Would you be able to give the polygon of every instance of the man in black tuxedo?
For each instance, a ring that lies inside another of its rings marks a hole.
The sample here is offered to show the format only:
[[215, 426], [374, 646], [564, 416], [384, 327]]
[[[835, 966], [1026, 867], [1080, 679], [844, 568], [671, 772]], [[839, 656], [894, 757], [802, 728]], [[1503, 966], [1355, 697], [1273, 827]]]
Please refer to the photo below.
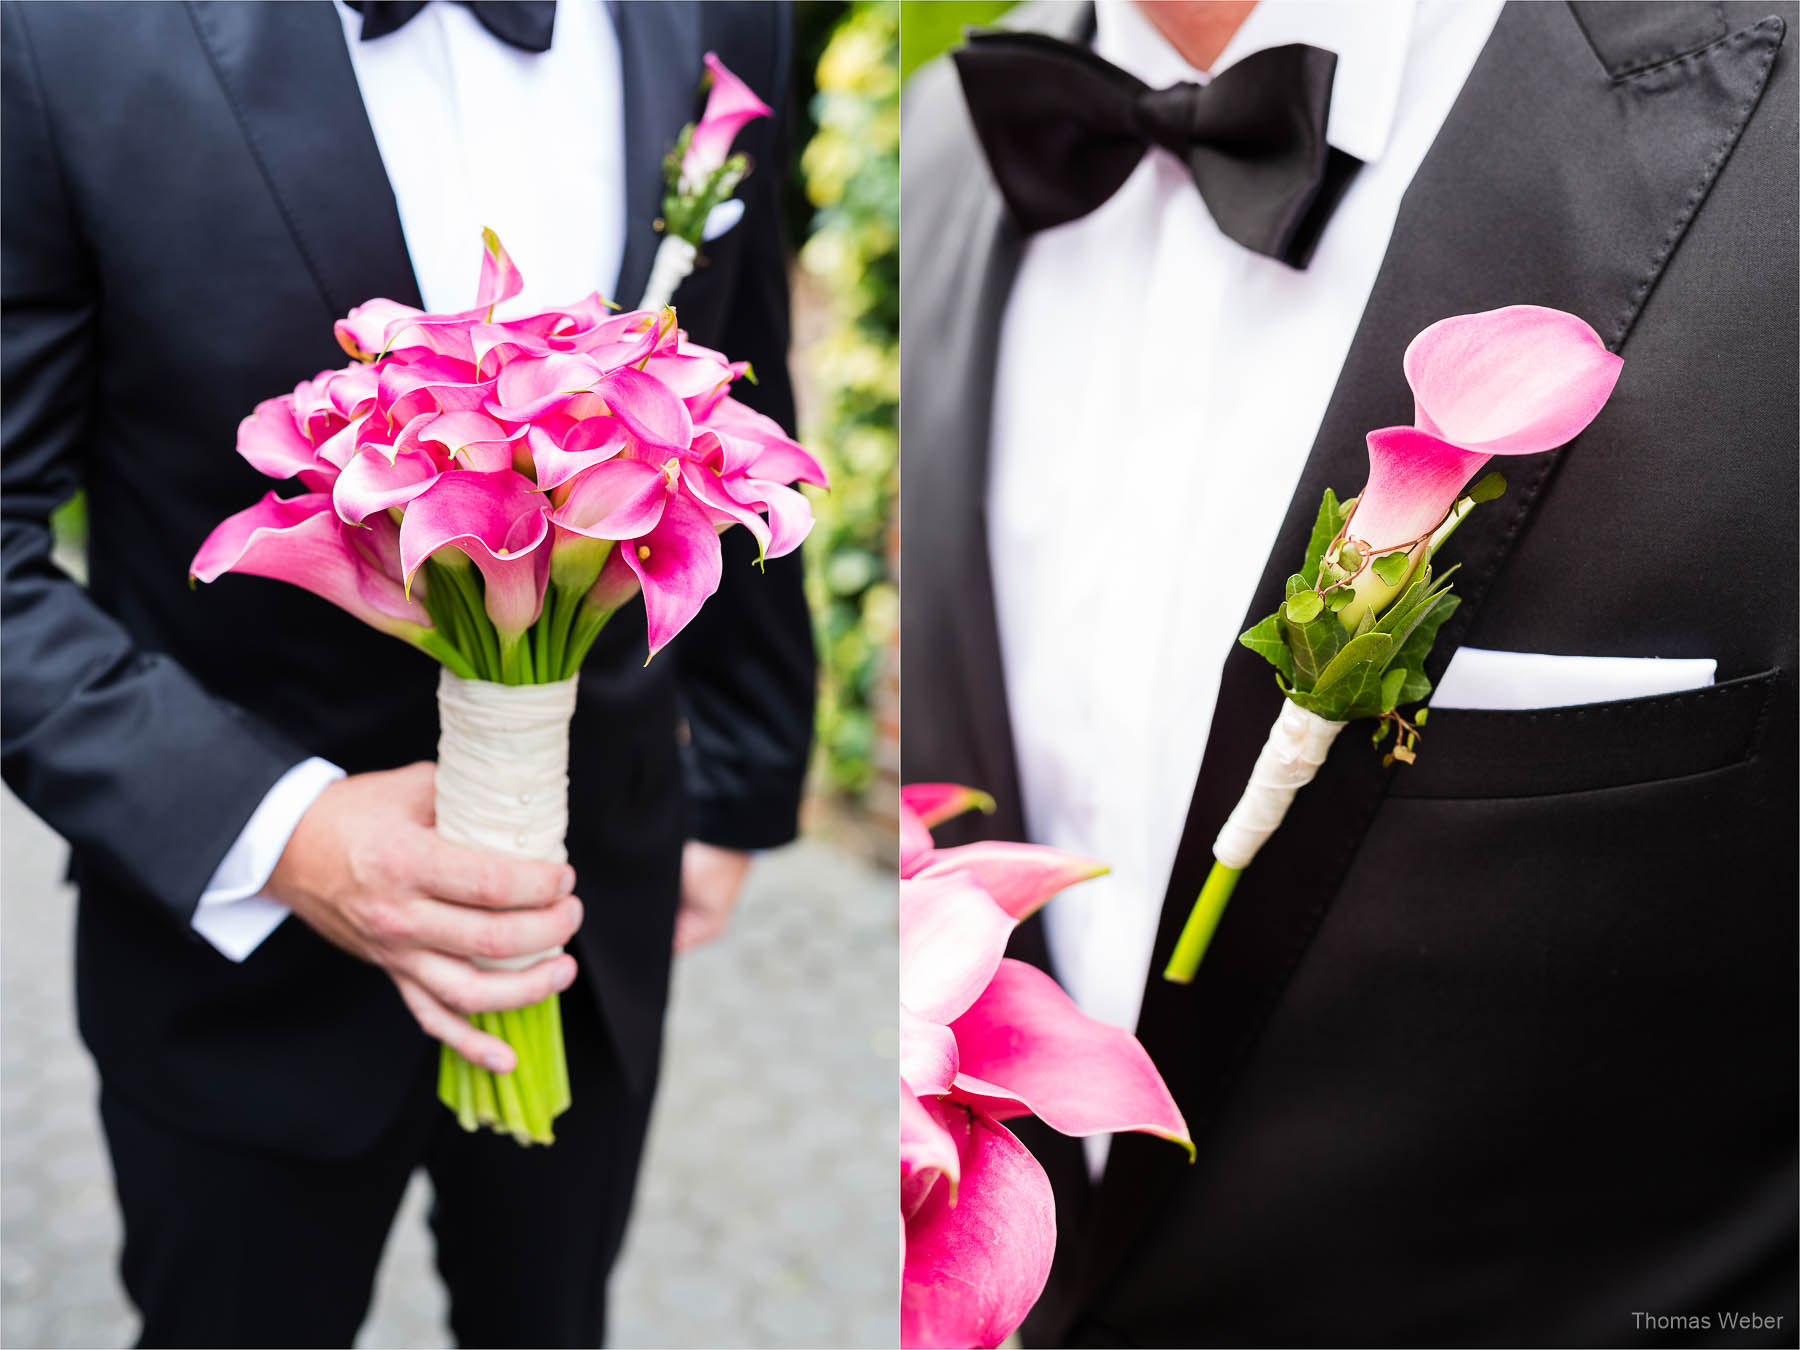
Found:
[[[666, 655], [645, 667], [641, 606], [610, 624], [584, 668], [572, 733], [568, 870], [476, 857], [439, 843], [431, 832], [434, 665], [299, 589], [237, 576], [192, 593], [187, 564], [213, 524], [256, 499], [260, 478], [233, 453], [235, 425], [257, 403], [342, 360], [331, 323], [365, 298], [422, 302], [408, 241], [346, 45], [356, 19], [327, 4], [6, 5], [4, 17], [4, 770], [7, 783], [70, 842], [80, 899], [76, 954], [80, 1028], [103, 1077], [102, 1109], [125, 1221], [124, 1277], [151, 1345], [348, 1345], [363, 1315], [386, 1229], [413, 1167], [432, 1172], [439, 1259], [461, 1344], [595, 1345], [603, 1331], [606, 1275], [621, 1241], [655, 1079], [677, 909], [690, 936], [717, 930], [750, 851], [792, 838], [811, 729], [814, 660], [797, 556], [756, 569], [746, 533], [728, 536], [722, 591]], [[629, 4], [577, 14], [547, 5], [469, 8], [500, 42], [542, 52], [562, 19], [609, 23], [622, 83], [622, 181], [598, 189], [624, 201], [617, 298], [635, 302], [651, 269], [665, 151], [692, 118], [708, 50], [778, 106], [788, 80], [787, 15], [770, 4]], [[739, 137], [759, 168], [744, 186], [745, 214], [673, 298], [693, 339], [753, 362], [762, 379], [744, 398], [791, 428], [785, 252], [779, 209], [785, 132], [781, 113]], [[525, 1005], [562, 986], [574, 1101], [552, 1148], [526, 1151], [500, 1135], [464, 1135], [434, 1098], [439, 1036], [478, 1056], [498, 1047], [452, 1013]], [[312, 755], [349, 771], [307, 808], [268, 879], [267, 896], [294, 911], [241, 964], [229, 961], [193, 931], [198, 898], [274, 783]], [[84, 591], [51, 563], [50, 510], [81, 486], [88, 492], [89, 580]], [[534, 951], [573, 935], [572, 955], [516, 973], [478, 971], [468, 957]], [[420, 5], [369, 5], [361, 38], [399, 42]]]
[[[1164, 673], [1217, 693], [1145, 937], [1136, 1028], [1194, 1130], [1198, 1162], [1147, 1136], [1119, 1136], [1094, 1180], [1076, 1142], [1021, 1124], [1057, 1189], [1059, 1248], [1047, 1291], [1023, 1330], [1029, 1345], [1793, 1343], [1796, 1323], [1795, 1030], [1796, 73], [1791, 4], [1558, 3], [1497, 5], [1380, 230], [1342, 234], [1405, 140], [1404, 120], [1358, 171], [1313, 255], [1250, 229], [1260, 304], [1224, 314], [1214, 360], [1236, 360], [1326, 268], [1368, 266], [1369, 281], [1278, 500], [1276, 533], [1072, 529], [1063, 544], [1094, 571], [1209, 579], [1242, 550], [1253, 567], [1201, 666]], [[1076, 715], [1046, 733], [1042, 715], [1089, 666], [1113, 614], [1062, 596], [1068, 670], [1018, 669], [1012, 635], [1036, 636], [1012, 545], [1055, 518], [1100, 519], [1122, 494], [1165, 494], [1180, 457], [1127, 437], [1089, 440], [1086, 476], [1056, 479], [1056, 427], [1001, 402], [1005, 390], [1062, 399], [1032, 381], [1046, 331], [1101, 363], [1114, 329], [1068, 302], [1080, 279], [1061, 276], [1062, 323], [1019, 326], [1022, 278], [1090, 226], [1076, 210], [1028, 235], [1019, 204], [1052, 210], [1094, 187], [1042, 181], [1005, 199], [969, 108], [1032, 109], [1037, 131], [988, 145], [1078, 145], [1103, 100], [1063, 113], [1054, 80], [979, 87], [979, 62], [915, 76], [904, 121], [903, 775], [983, 786], [1001, 803], [993, 818], [940, 829], [940, 844], [982, 833], [1057, 843], [1134, 781], [1107, 774], [1108, 739]], [[1580, 314], [1625, 361], [1619, 387], [1593, 427], [1565, 450], [1508, 464], [1508, 494], [1470, 516], [1452, 546], [1463, 604], [1437, 640], [1434, 680], [1457, 651], [1716, 660], [1716, 683], [1658, 696], [1434, 711], [1416, 765], [1385, 768], [1361, 736], [1346, 735], [1242, 881], [1191, 987], [1167, 984], [1160, 973], [1281, 699], [1266, 665], [1231, 637], [1277, 607], [1327, 486], [1346, 496], [1365, 482], [1365, 432], [1413, 420], [1400, 355], [1436, 319], [1525, 302]], [[1027, 5], [1006, 22], [1084, 47], [1096, 39], [1093, 5]], [[1121, 83], [1129, 137], [1184, 155], [1178, 121]], [[1196, 457], [1238, 412], [1227, 389], [1215, 406], [1161, 431]], [[1199, 4], [1148, 13], [1173, 45], [1225, 14], [1228, 31], [1248, 7]], [[1125, 688], [1168, 636], [1142, 623], [1110, 669]], [[1133, 209], [1130, 161], [1082, 205], [1099, 221]], [[1258, 215], [1205, 180], [1207, 149], [1191, 157], [1218, 229]], [[1014, 954], [1052, 963], [1041, 916], [1020, 928]], [[1441, 35], [1463, 8], [1419, 6], [1419, 33]], [[1021, 476], [1007, 436], [1021, 424], [1042, 430]], [[1151, 296], [1156, 280], [1129, 274], [1149, 253], [1099, 258]], [[1285, 449], [1272, 438], [1224, 447], [1276, 466]], [[1022, 772], [1031, 755], [1058, 765], [1058, 778]]]

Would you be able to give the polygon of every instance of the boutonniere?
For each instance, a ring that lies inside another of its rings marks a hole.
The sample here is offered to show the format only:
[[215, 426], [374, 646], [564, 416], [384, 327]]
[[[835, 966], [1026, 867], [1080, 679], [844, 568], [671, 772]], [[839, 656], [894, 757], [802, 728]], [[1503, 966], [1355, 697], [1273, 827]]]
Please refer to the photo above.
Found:
[[1286, 702], [1254, 767], [1249, 785], [1214, 842], [1214, 864], [1165, 969], [1166, 979], [1185, 984], [1193, 978], [1239, 877], [1282, 821], [1297, 791], [1311, 781], [1343, 728], [1352, 721], [1375, 718], [1374, 745], [1392, 740], [1385, 762], [1413, 762], [1427, 711], [1405, 718], [1398, 708], [1423, 702], [1432, 686], [1423, 670], [1439, 629], [1460, 601], [1450, 592], [1453, 567], [1434, 573], [1433, 558], [1472, 509], [1506, 491], [1500, 473], [1475, 478], [1494, 456], [1540, 453], [1563, 445], [1587, 427], [1611, 394], [1622, 364], [1585, 322], [1567, 313], [1533, 305], [1446, 318], [1421, 332], [1407, 348], [1402, 365], [1415, 399], [1415, 425], [1369, 432], [1370, 477], [1359, 495], [1341, 504], [1327, 488], [1300, 571], [1288, 577], [1282, 607], [1243, 634], [1239, 641], [1273, 665]]
[[685, 127], [664, 159], [665, 191], [659, 228], [663, 234], [639, 309], [659, 309], [669, 303], [677, 287], [694, 269], [702, 243], [729, 228], [736, 218], [725, 219], [736, 188], [752, 168], [748, 156], [732, 152], [732, 145], [744, 125], [757, 118], [772, 115], [772, 110], [711, 52], [704, 55], [710, 89], [700, 120]]

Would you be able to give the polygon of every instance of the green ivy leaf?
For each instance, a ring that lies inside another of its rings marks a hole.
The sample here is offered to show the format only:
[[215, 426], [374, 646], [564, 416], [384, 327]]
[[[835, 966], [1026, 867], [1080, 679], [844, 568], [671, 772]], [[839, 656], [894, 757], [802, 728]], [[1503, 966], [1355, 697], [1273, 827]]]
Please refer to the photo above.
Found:
[[1341, 529], [1347, 514], [1339, 503], [1333, 490], [1326, 487], [1305, 554], [1302, 572], [1306, 585], [1310, 587], [1317, 584], [1320, 565], [1325, 550]]
[[1405, 672], [1406, 677], [1396, 704], [1409, 704], [1418, 702], [1429, 696], [1433, 684], [1421, 669], [1407, 668]]
[[1292, 595], [1284, 602], [1284, 611], [1288, 619], [1293, 623], [1302, 625], [1309, 624], [1324, 612], [1324, 604], [1317, 592], [1309, 589]]
[[1314, 582], [1300, 572], [1289, 576], [1286, 580], [1284, 588], [1284, 598], [1290, 598], [1303, 591], [1313, 589]]
[[1354, 597], [1354, 589], [1350, 587], [1337, 587], [1322, 596], [1326, 607], [1331, 613], [1337, 613], [1347, 606]]
[[1416, 726], [1422, 727], [1426, 725], [1429, 713], [1429, 707], [1422, 707], [1416, 713], [1413, 720]]
[[1494, 471], [1485, 475], [1470, 488], [1467, 495], [1473, 503], [1480, 504], [1497, 499], [1503, 495], [1507, 489], [1507, 481], [1501, 473]]
[[1407, 550], [1400, 550], [1383, 555], [1373, 561], [1372, 569], [1384, 584], [1390, 587], [1398, 586], [1401, 580], [1405, 576], [1409, 563]]
[[1381, 712], [1385, 714], [1394, 710], [1397, 704], [1406, 680], [1407, 672], [1400, 668], [1390, 668], [1383, 674], [1380, 687], [1381, 695]]
[[1294, 677], [1293, 658], [1283, 638], [1278, 616], [1271, 614], [1239, 637], [1240, 643], [1275, 667], [1280, 674], [1290, 683]]
[[1296, 687], [1304, 691], [1312, 690], [1320, 673], [1346, 643], [1346, 637], [1342, 625], [1333, 617], [1323, 615], [1311, 623], [1297, 624], [1283, 614], [1278, 619], [1293, 663], [1293, 676]]
[[1395, 653], [1392, 664], [1421, 671], [1434, 645], [1438, 630], [1460, 604], [1460, 597], [1440, 591], [1430, 597], [1413, 627]]
[[1372, 632], [1351, 639], [1338, 651], [1313, 683], [1312, 692], [1323, 693], [1339, 682], [1348, 678], [1361, 666], [1372, 665], [1374, 684], [1379, 687], [1381, 672], [1386, 666], [1393, 647], [1393, 640], [1390, 635]]

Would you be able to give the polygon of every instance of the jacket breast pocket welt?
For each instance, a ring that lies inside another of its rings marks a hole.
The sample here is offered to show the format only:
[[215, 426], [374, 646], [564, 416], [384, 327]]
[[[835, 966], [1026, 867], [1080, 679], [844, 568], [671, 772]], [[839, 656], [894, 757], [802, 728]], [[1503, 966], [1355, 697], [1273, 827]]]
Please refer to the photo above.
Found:
[[1748, 760], [1756, 753], [1782, 674], [1777, 669], [1672, 694], [1534, 710], [1433, 710], [1423, 735], [1418, 762], [1396, 770], [1388, 792], [1391, 797], [1472, 799], [1529, 797], [1588, 791], [1679, 778], [1725, 768]]

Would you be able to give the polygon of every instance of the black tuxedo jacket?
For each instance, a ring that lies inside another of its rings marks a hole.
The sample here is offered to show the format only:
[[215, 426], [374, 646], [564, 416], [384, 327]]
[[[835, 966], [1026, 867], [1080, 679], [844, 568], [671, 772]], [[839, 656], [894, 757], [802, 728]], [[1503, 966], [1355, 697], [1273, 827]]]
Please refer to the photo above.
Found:
[[[393, 198], [355, 83], [338, 17], [330, 4], [56, 4], [8, 4], [4, 16], [4, 761], [5, 781], [71, 843], [81, 894], [77, 949], [80, 1026], [109, 1086], [178, 1126], [317, 1157], [355, 1154], [379, 1134], [434, 1053], [385, 977], [290, 920], [239, 966], [190, 933], [190, 915], [213, 870], [273, 781], [309, 753], [361, 772], [435, 757], [434, 663], [294, 587], [233, 575], [194, 593], [185, 578], [195, 548], [219, 519], [254, 501], [268, 485], [234, 453], [235, 425], [255, 403], [342, 361], [332, 320], [370, 296], [420, 303]], [[728, 536], [722, 592], [669, 651], [645, 668], [641, 606], [612, 623], [585, 666], [572, 736], [570, 853], [588, 916], [575, 945], [631, 1082], [646, 1091], [655, 1074], [683, 839], [762, 848], [791, 838], [810, 736], [814, 662], [797, 555], [757, 573], [748, 536]], [[769, 4], [616, 5], [624, 81], [628, 234], [617, 299], [636, 302], [656, 248], [663, 153], [697, 110], [703, 53], [711, 49], [774, 105], [783, 102], [790, 53], [785, 15]], [[744, 397], [791, 427], [785, 258], [779, 207], [784, 131], [769, 119], [750, 126], [741, 142], [759, 165], [746, 185], [747, 213], [674, 297], [684, 325], [697, 340], [753, 362], [763, 382]], [[51, 564], [47, 514], [80, 484], [88, 489], [90, 579], [85, 593]], [[677, 740], [683, 720], [692, 733], [685, 775]]]
[[[1241, 884], [1192, 987], [1150, 978], [1139, 1030], [1194, 1129], [1199, 1161], [1144, 1135], [1116, 1138], [1103, 1183], [1090, 1188], [1074, 1141], [1022, 1127], [1056, 1182], [1062, 1239], [1049, 1288], [1026, 1328], [1028, 1342], [1126, 1345], [1487, 1343], [1585, 1345], [1677, 1340], [1792, 1343], [1795, 1335], [1796, 805], [1796, 91], [1792, 4], [1510, 4], [1404, 200], [1377, 282], [1279, 537], [1192, 542], [1199, 567], [1209, 546], [1271, 550], [1246, 626], [1277, 606], [1326, 486], [1353, 493], [1366, 478], [1365, 431], [1412, 420], [1400, 356], [1413, 334], [1442, 316], [1529, 301], [1579, 313], [1626, 359], [1616, 394], [1590, 430], [1562, 452], [1509, 464], [1509, 494], [1472, 515], [1453, 545], [1463, 605], [1439, 639], [1434, 676], [1458, 644], [1545, 653], [1717, 657], [1719, 684], [1689, 693], [1538, 712], [1441, 711], [1430, 719], [1418, 765], [1385, 771], [1363, 737], [1347, 734]], [[954, 74], [941, 66], [916, 78], [904, 123], [903, 772], [909, 780], [955, 779], [992, 790], [1002, 809], [978, 829], [1024, 838], [993, 613], [983, 511], [996, 335], [1021, 248], [974, 142]], [[1280, 701], [1268, 667], [1242, 648], [1232, 652], [1168, 892], [1152, 970], [1162, 966]], [[1087, 6], [1027, 10], [1020, 22], [1084, 41]], [[1635, 1313], [1707, 1316], [1710, 1333], [1685, 1337], [1639, 1329]], [[1758, 1338], [1723, 1328], [1722, 1311], [1782, 1318]], [[1043, 961], [1041, 933], [1025, 925], [1016, 954]]]

